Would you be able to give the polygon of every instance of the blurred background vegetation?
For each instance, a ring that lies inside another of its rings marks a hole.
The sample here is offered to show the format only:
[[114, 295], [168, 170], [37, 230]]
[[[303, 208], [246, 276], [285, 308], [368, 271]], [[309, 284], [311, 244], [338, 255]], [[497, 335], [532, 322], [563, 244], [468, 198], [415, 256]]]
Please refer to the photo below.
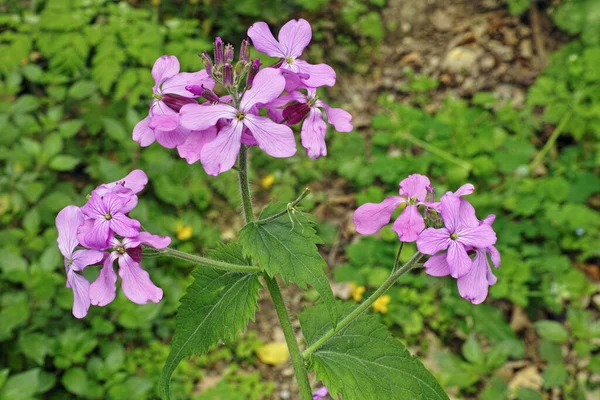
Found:
[[[173, 152], [155, 145], [143, 150], [131, 140], [132, 126], [146, 114], [153, 84], [149, 68], [164, 53], [178, 56], [185, 72], [202, 68], [196, 54], [211, 47], [213, 35], [238, 45], [250, 24], [261, 19], [277, 29], [290, 18], [306, 17], [314, 27], [309, 59], [334, 64], [339, 84], [321, 94], [354, 114], [356, 131], [348, 134], [328, 133], [329, 156], [312, 162], [301, 151], [291, 159], [275, 160], [253, 151], [253, 187], [258, 203], [292, 199], [307, 185], [315, 193], [303, 204], [324, 222], [318, 226], [336, 294], [350, 302], [360, 300], [385, 279], [393, 262], [398, 238], [388, 228], [378, 237], [357, 237], [350, 218], [356, 206], [396, 192], [398, 182], [412, 172], [428, 174], [440, 194], [469, 181], [477, 187], [471, 198], [481, 217], [494, 212], [503, 261], [487, 302], [475, 307], [459, 297], [453, 280], [429, 278], [420, 271], [406, 278], [389, 292], [390, 302], [374, 309], [400, 340], [425, 361], [452, 397], [470, 399], [600, 399], [600, 174], [600, 2], [593, 0], [507, 0], [458, 1], [372, 0], [222, 0], [168, 1], [50, 0], [34, 1], [3, 0], [0, 9], [0, 399], [155, 399], [154, 386], [168, 352], [178, 301], [189, 282], [190, 265], [176, 261], [148, 259], [143, 264], [166, 295], [161, 303], [137, 307], [121, 295], [105, 308], [94, 307], [83, 321], [71, 316], [72, 292], [65, 287], [64, 267], [56, 245], [55, 214], [67, 204], [83, 204], [85, 195], [99, 183], [114, 181], [136, 167], [144, 169], [151, 180], [134, 213], [149, 231], [173, 236], [176, 249], [202, 253], [220, 240], [235, 238], [241, 225], [235, 173], [208, 178], [199, 164], [189, 166]], [[281, 340], [267, 301], [257, 319], [240, 339], [182, 363], [174, 377], [174, 394], [181, 399], [275, 399], [295, 398], [289, 364], [269, 366], [258, 358], [266, 342]], [[295, 312], [314, 301], [316, 295], [289, 288], [290, 306]]]

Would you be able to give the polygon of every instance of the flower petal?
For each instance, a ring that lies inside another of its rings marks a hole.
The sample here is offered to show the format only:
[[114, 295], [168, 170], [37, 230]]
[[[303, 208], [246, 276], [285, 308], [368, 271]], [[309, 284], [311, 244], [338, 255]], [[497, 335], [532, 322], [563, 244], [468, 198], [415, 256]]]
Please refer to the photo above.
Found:
[[120, 186], [129, 189], [134, 193], [138, 193], [144, 188], [148, 181], [148, 178], [144, 171], [139, 169], [135, 169], [123, 178], [117, 181], [106, 184], [101, 185], [95, 189], [100, 195], [102, 195], [114, 188]]
[[200, 160], [201, 156], [201, 151], [204, 145], [215, 139], [217, 135], [217, 128], [214, 126], [205, 130], [199, 131], [190, 131], [184, 143], [180, 144], [177, 148], [179, 155], [186, 160], [188, 164], [192, 164]]
[[316, 102], [318, 103], [320, 102], [326, 113], [328, 122], [333, 125], [337, 132], [350, 132], [353, 130], [352, 119], [352, 115], [346, 111], [340, 108], [333, 108], [320, 100]]
[[58, 236], [57, 240], [59, 249], [63, 256], [69, 259], [72, 257], [73, 251], [78, 244], [77, 235], [78, 228], [84, 223], [84, 215], [80, 209], [80, 208], [73, 205], [69, 205], [61, 210], [56, 217], [56, 225], [58, 232]]
[[378, 203], [366, 203], [362, 205], [354, 212], [353, 219], [357, 232], [364, 235], [372, 234], [379, 231], [384, 226], [389, 223], [393, 213], [398, 206], [405, 200], [396, 196], [391, 196]]
[[428, 228], [421, 232], [417, 240], [417, 248], [421, 253], [426, 254], [433, 255], [439, 252], [447, 249], [450, 243], [450, 234], [446, 228], [437, 229], [433, 228]]
[[148, 273], [126, 253], [118, 258], [119, 268], [119, 275], [122, 281], [121, 286], [126, 297], [133, 302], [137, 304], [146, 304], [150, 301], [157, 303], [163, 298], [163, 291], [152, 282]]
[[277, 98], [284, 90], [286, 83], [285, 79], [279, 69], [271, 68], [264, 68], [258, 72], [252, 84], [252, 88], [246, 91], [240, 103], [240, 110], [247, 112], [256, 104], [266, 104]]
[[471, 184], [467, 183], [467, 184], [461, 186], [458, 190], [453, 193], [451, 192], [447, 192], [455, 196], [460, 197], [464, 196], [469, 195], [474, 191], [474, 186]]
[[427, 189], [431, 184], [429, 178], [423, 175], [417, 174], [412, 174], [400, 182], [400, 186], [399, 195], [405, 196], [409, 198], [416, 197], [419, 202], [425, 202], [427, 193]]
[[458, 237], [457, 241], [461, 243], [466, 246], [471, 246], [475, 248], [483, 249], [495, 244], [497, 239], [496, 234], [492, 228], [488, 225], [483, 224], [475, 227], [465, 228], [461, 229], [458, 233]]
[[76, 318], [81, 319], [87, 315], [90, 305], [89, 291], [90, 285], [86, 278], [78, 274], [74, 271], [70, 270], [67, 275], [68, 286], [72, 288], [74, 297], [72, 312]]
[[113, 268], [114, 260], [118, 257], [118, 253], [113, 252], [105, 259], [103, 268], [102, 268], [98, 277], [91, 285], [89, 291], [89, 297], [92, 305], [104, 306], [112, 302], [116, 296], [116, 286], [117, 276]]
[[215, 104], [213, 105], [205, 103], [203, 105], [197, 104], [187, 104], [182, 107], [179, 114], [179, 122], [181, 126], [189, 130], [205, 130], [213, 126], [215, 126], [220, 119], [231, 119], [235, 118], [237, 111], [234, 107], [227, 104]]
[[477, 227], [480, 223], [476, 216], [476, 212], [474, 208], [467, 200], [460, 198], [459, 224], [460, 227], [457, 229], [463, 229], [466, 227]]
[[406, 207], [396, 220], [392, 228], [398, 235], [400, 241], [405, 242], [412, 242], [416, 241], [419, 235], [425, 228], [425, 222], [416, 205], [407, 205]]
[[179, 73], [180, 65], [177, 57], [173, 56], [163, 55], [156, 60], [153, 66], [152, 71], [152, 76], [155, 82], [154, 90], [155, 94], [163, 81]]
[[149, 127], [151, 117], [149, 116], [142, 120], [137, 123], [134, 128], [132, 136], [134, 141], [139, 143], [142, 147], [146, 147], [152, 144], [155, 140], [154, 130]]
[[157, 142], [166, 148], [174, 148], [184, 143], [188, 136], [190, 131], [178, 125], [175, 129], [171, 130], [165, 130], [159, 129], [155, 130], [155, 135]]
[[490, 256], [492, 263], [493, 264], [495, 268], [499, 268], [501, 264], [501, 256], [499, 252], [495, 246], [490, 246], [485, 250], [487, 250]]
[[96, 264], [100, 263], [103, 259], [105, 254], [103, 252], [95, 250], [78, 250], [73, 253], [71, 268], [76, 271], [81, 271], [87, 266]]
[[425, 270], [428, 275], [438, 277], [450, 275], [450, 270], [446, 260], [446, 253], [441, 253], [431, 256], [424, 264]]
[[467, 274], [471, 270], [472, 266], [472, 261], [463, 245], [455, 240], [450, 240], [450, 243], [448, 247], [447, 257], [446, 260], [449, 266], [451, 273], [451, 277], [458, 278]]
[[475, 257], [472, 262], [472, 267], [468, 273], [458, 279], [458, 287], [460, 295], [474, 304], [479, 304], [483, 302], [487, 296], [489, 283], [488, 282], [487, 275], [490, 270], [485, 252], [483, 251], [477, 251]]
[[90, 230], [86, 233], [84, 238], [85, 246], [92, 249], [103, 250], [108, 247], [108, 241], [111, 234], [109, 221], [105, 219], [93, 219], [93, 225]]
[[310, 24], [305, 19], [301, 19], [297, 20], [289, 20], [280, 30], [278, 36], [280, 47], [284, 48], [285, 56], [288, 57], [299, 57], [310, 42], [312, 37], [312, 32]]
[[260, 52], [276, 58], [285, 58], [286, 56], [282, 47], [272, 34], [268, 26], [265, 22], [255, 22], [248, 30], [247, 34], [252, 40], [253, 46]]
[[460, 225], [460, 217], [461, 199], [452, 195], [447, 194], [442, 197], [440, 201], [441, 205], [441, 217], [443, 221], [445, 226], [450, 233], [454, 233], [458, 229]]
[[212, 90], [216, 84], [204, 69], [193, 73], [183, 72], [185, 73], [179, 73], [169, 78], [162, 84], [161, 91], [164, 94], [176, 94], [185, 97], [199, 97], [194, 95], [189, 91], [184, 88], [191, 85], [200, 86]]
[[334, 86], [336, 81], [336, 74], [332, 67], [326, 64], [321, 64], [313, 65], [306, 62], [306, 61], [297, 59], [293, 62], [298, 72], [308, 74], [309, 78], [304, 80], [304, 83], [308, 86], [313, 87], [330, 86]]
[[314, 159], [327, 155], [327, 149], [325, 139], [327, 128], [326, 123], [324, 122], [321, 110], [317, 108], [311, 108], [309, 113], [303, 123], [301, 131], [301, 141], [302, 145], [307, 151], [309, 158]]
[[124, 237], [134, 237], [138, 235], [141, 226], [138, 220], [130, 218], [124, 214], [120, 213], [115, 213], [110, 221], [110, 228], [117, 234]]
[[244, 119], [243, 122], [248, 128], [258, 143], [259, 147], [268, 154], [277, 158], [284, 158], [293, 156], [296, 152], [296, 144], [293, 133], [290, 127], [282, 124], [278, 124], [266, 117], [252, 115], [248, 114]]
[[212, 141], [204, 146], [201, 152], [201, 162], [207, 174], [215, 176], [232, 168], [235, 163], [241, 144], [241, 136], [244, 125], [237, 121], [232, 121], [231, 123], [223, 127], [219, 132], [216, 138]]
[[163, 237], [156, 235], [151, 234], [147, 232], [140, 232], [136, 237], [130, 238], [123, 238], [123, 244], [124, 248], [128, 249], [138, 247], [141, 243], [147, 245], [157, 249], [162, 249], [167, 247], [171, 242], [171, 238], [167, 236]]

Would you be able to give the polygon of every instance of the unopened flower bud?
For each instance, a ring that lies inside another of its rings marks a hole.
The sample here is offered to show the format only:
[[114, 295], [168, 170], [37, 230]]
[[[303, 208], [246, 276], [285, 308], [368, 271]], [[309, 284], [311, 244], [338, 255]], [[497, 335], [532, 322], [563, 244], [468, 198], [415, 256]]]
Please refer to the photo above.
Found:
[[187, 85], [186, 87], [185, 85], [185, 90], [196, 96], [202, 96], [204, 89], [202, 86], [196, 85]]
[[225, 63], [230, 63], [233, 61], [234, 55], [234, 49], [232, 45], [231, 44], [227, 44], [225, 48], [224, 59], [225, 57]]
[[183, 105], [188, 104], [197, 103], [194, 99], [174, 94], [166, 94], [162, 96], [162, 101], [170, 108], [176, 112], [179, 112]]
[[208, 75], [211, 76], [212, 74], [213, 64], [211, 59], [207, 52], [203, 52], [201, 55], [202, 61]]
[[202, 87], [203, 88], [202, 97], [212, 103], [217, 103], [221, 100], [220, 99], [212, 90]]
[[239, 57], [239, 61], [244, 65], [250, 62], [250, 48], [249, 41], [245, 38], [242, 42], [240, 49]]
[[251, 88], [255, 77], [258, 72], [260, 68], [261, 64], [259, 59], [255, 59], [250, 66], [248, 72], [246, 86], [249, 88]]
[[287, 125], [294, 125], [302, 121], [310, 111], [310, 107], [305, 103], [295, 103], [290, 105], [283, 109], [282, 115]]
[[214, 47], [214, 61], [217, 68], [219, 68], [223, 65], [224, 61], [224, 43], [220, 37], [215, 38]]
[[233, 77], [233, 69], [231, 64], [229, 63], [225, 63], [223, 69], [223, 76], [222, 80], [223, 84], [226, 88], [229, 88], [233, 87], [234, 82]]

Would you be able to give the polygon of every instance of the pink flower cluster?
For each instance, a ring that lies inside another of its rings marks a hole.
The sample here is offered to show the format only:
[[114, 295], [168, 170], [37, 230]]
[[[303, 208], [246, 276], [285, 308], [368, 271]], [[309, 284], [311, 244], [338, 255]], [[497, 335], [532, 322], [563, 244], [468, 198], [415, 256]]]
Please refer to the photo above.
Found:
[[[296, 152], [296, 142], [291, 126], [302, 122], [301, 141], [311, 159], [327, 155], [325, 138], [327, 127], [323, 117], [323, 110], [330, 124], [339, 132], [348, 132], [353, 129], [351, 115], [342, 109], [330, 107], [317, 96], [317, 87], [334, 86], [336, 79], [335, 71], [326, 64], [312, 65], [300, 58], [312, 37], [311, 26], [305, 19], [288, 21], [281, 29], [276, 41], [265, 22], [257, 22], [249, 28], [248, 35], [257, 50], [269, 56], [280, 59], [275, 64], [263, 69], [259, 60], [250, 60], [249, 40], [242, 41], [238, 61], [234, 63], [233, 46], [224, 44], [220, 38], [215, 39], [213, 59], [206, 52], [201, 55], [205, 69], [194, 73], [180, 73], [178, 59], [173, 56], [162, 56], [155, 63], [152, 72], [155, 83], [149, 115], [134, 127], [133, 139], [146, 147], [155, 141], [167, 148], [177, 148], [180, 156], [190, 163], [200, 161], [208, 174], [217, 175], [232, 168], [242, 145], [257, 146], [270, 155], [277, 158], [292, 157]], [[262, 108], [267, 110], [267, 116], [259, 115]]]
[[457, 279], [460, 295], [474, 304], [478, 304], [484, 301], [488, 293], [488, 287], [497, 283], [489, 265], [488, 255], [496, 268], [500, 267], [500, 254], [494, 246], [497, 237], [491, 226], [495, 219], [495, 215], [490, 215], [481, 221], [477, 219], [474, 207], [462, 197], [472, 194], [474, 187], [470, 184], [465, 184], [455, 192], [448, 192], [442, 196], [439, 202], [434, 201], [434, 190], [427, 176], [412, 174], [400, 183], [399, 196], [391, 196], [378, 203], [366, 203], [356, 210], [353, 218], [357, 231], [362, 234], [373, 234], [389, 223], [393, 213], [403, 203], [405, 207], [394, 223], [392, 228], [402, 242], [415, 242], [420, 252], [431, 256], [424, 266], [428, 274], [434, 276], [444, 276], [449, 275]]
[[[167, 247], [172, 240], [168, 237], [163, 237], [140, 231], [140, 223], [126, 215], [137, 206], [138, 199], [136, 194], [142, 190], [148, 181], [146, 174], [140, 170], [134, 170], [122, 180], [102, 185], [93, 190], [87, 203], [81, 208], [71, 204], [59, 212], [56, 218], [56, 224], [58, 232], [58, 247], [64, 258], [68, 287], [72, 289], [74, 294], [73, 315], [78, 318], [83, 318], [88, 312], [90, 305], [104, 306], [113, 301], [116, 296], [116, 286], [117, 276], [113, 268], [114, 261], [118, 260], [121, 286], [126, 297], [137, 304], [145, 304], [149, 301], [157, 303], [162, 299], [163, 293], [150, 279], [149, 275], [140, 265], [142, 257], [142, 245], [160, 249]], [[81, 273], [86, 267], [93, 265], [102, 265], [99, 276], [91, 285]]]

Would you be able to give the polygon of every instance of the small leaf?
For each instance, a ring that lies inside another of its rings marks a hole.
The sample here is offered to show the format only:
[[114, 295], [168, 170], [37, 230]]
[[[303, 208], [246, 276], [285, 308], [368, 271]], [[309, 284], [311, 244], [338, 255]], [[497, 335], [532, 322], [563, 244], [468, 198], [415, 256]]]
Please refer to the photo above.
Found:
[[[243, 330], [258, 308], [257, 303], [261, 286], [259, 279], [260, 274], [252, 274], [240, 273], [218, 270], [201, 266], [192, 273], [194, 281], [188, 288], [186, 294], [181, 300], [181, 304], [177, 312], [176, 323], [176, 330], [171, 344], [172, 348], [163, 369], [159, 384], [159, 390], [163, 398], [169, 399], [170, 393], [169, 385], [171, 376], [179, 363], [182, 359], [193, 354], [201, 354], [207, 351], [221, 340], [229, 341], [235, 338], [238, 331]], [[248, 259], [243, 256], [241, 246], [233, 241], [225, 245], [221, 245], [209, 254], [214, 258], [222, 261], [245, 265], [251, 265]]]
[[269, 343], [262, 346], [256, 350], [257, 358], [262, 362], [266, 364], [273, 365], [279, 365], [284, 363], [288, 360], [289, 356], [288, 348], [286, 343], [276, 342], [272, 342], [274, 343]]
[[120, 122], [112, 118], [104, 117], [102, 121], [104, 127], [104, 131], [107, 135], [109, 137], [113, 139], [118, 142], [122, 142], [127, 139], [127, 134]]
[[544, 387], [546, 388], [559, 387], [566, 383], [568, 376], [568, 372], [565, 366], [561, 364], [549, 364], [544, 370], [542, 375], [544, 380]]
[[65, 138], [69, 138], [75, 135], [80, 131], [84, 124], [83, 120], [75, 119], [73, 120], [66, 121], [60, 124], [59, 129], [60, 135]]
[[17, 399], [26, 400], [32, 399], [38, 388], [40, 370], [38, 367], [19, 374], [9, 376], [6, 382], [0, 391], [0, 400], [13, 400]]
[[[433, 376], [429, 373], [417, 358], [411, 355], [401, 342], [393, 338], [391, 334], [375, 315], [364, 314], [324, 342], [309, 358], [309, 363], [332, 394], [337, 393], [342, 395], [344, 399], [377, 400], [385, 399], [390, 400], [418, 399], [422, 400], [449, 399]], [[320, 339], [332, 326], [325, 313], [325, 305], [321, 304], [304, 310], [299, 316], [303, 333], [309, 345]], [[351, 312], [354, 307], [350, 304], [337, 303], [337, 309], [341, 311], [340, 317]]]
[[61, 381], [64, 387], [70, 392], [79, 396], [83, 396], [86, 392], [88, 384], [88, 380], [86, 372], [81, 368], [71, 368], [64, 374]]
[[78, 158], [68, 155], [58, 155], [51, 160], [49, 164], [49, 168], [59, 171], [69, 171], [75, 168], [80, 162]]
[[[308, 283], [321, 295], [335, 326], [337, 322], [337, 313], [335, 309], [335, 299], [323, 268], [327, 265], [320, 255], [315, 244], [322, 243], [313, 227], [313, 223], [306, 214], [295, 212], [299, 220], [292, 222], [293, 216], [284, 215], [272, 221], [265, 223], [250, 223], [243, 228], [240, 233], [240, 242], [243, 247], [244, 254], [259, 263], [261, 269], [272, 277], [276, 274], [280, 275], [287, 284], [290, 280], [304, 289]], [[285, 205], [273, 204], [266, 207], [259, 218], [263, 219], [267, 218], [283, 208], [285, 210]]]
[[95, 83], [90, 81], [79, 81], [73, 85], [69, 88], [68, 93], [69, 97], [74, 98], [72, 99], [80, 100], [90, 96], [96, 92], [97, 87]]
[[539, 336], [552, 342], [559, 343], [563, 343], [567, 342], [569, 338], [569, 334], [567, 330], [560, 323], [553, 321], [546, 320], [544, 321], [539, 321], [535, 323], [536, 330]]

